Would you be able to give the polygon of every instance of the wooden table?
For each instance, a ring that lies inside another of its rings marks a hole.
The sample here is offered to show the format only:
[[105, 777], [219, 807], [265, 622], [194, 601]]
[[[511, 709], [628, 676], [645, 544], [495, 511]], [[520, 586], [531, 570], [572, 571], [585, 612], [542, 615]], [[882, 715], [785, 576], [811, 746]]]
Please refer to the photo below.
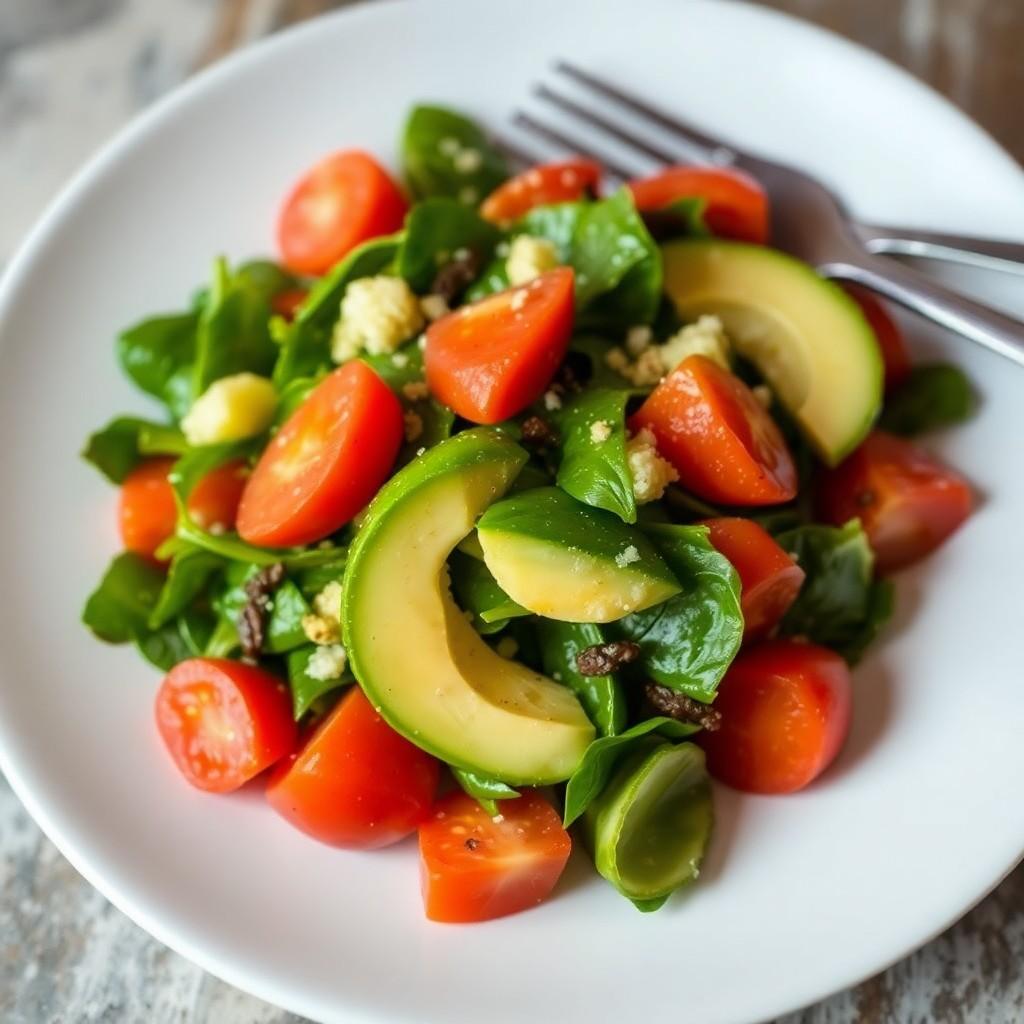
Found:
[[[349, 0], [75, 0], [0, 0], [0, 263], [7, 257], [45, 199], [90, 151], [139, 108], [192, 71], [253, 38]], [[299, 1019], [218, 982], [150, 938], [89, 887], [43, 837], [0, 778], [0, 1020], [6, 1024], [121, 1022], [220, 1024], [295, 1024]], [[833, 28], [890, 57], [939, 88], [986, 126], [1019, 158], [1024, 159], [1024, 0], [763, 0], [766, 4]], [[954, 928], [905, 961], [856, 988], [789, 1017], [778, 1024], [1000, 1024], [1024, 1020], [1024, 870], [1019, 869]]]

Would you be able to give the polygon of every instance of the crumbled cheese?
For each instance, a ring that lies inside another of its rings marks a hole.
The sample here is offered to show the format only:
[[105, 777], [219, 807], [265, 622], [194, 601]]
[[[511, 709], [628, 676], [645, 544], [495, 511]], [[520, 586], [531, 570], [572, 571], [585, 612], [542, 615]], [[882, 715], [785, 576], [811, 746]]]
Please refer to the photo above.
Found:
[[318, 645], [328, 645], [336, 642], [339, 638], [339, 632], [337, 624], [319, 615], [311, 613], [303, 616], [301, 622], [303, 632], [309, 641]]
[[608, 350], [605, 356], [606, 365], [613, 370], [624, 375], [630, 365], [630, 361], [626, 353], [621, 347], [615, 346]]
[[503, 823], [505, 819], [503, 815], [500, 813], [492, 817], [492, 821], [496, 824], [499, 824]]
[[561, 398], [557, 392], [553, 390], [549, 390], [543, 394], [543, 402], [546, 410], [551, 412], [556, 411], [562, 408], [562, 402]]
[[615, 563], [620, 568], [624, 568], [631, 564], [640, 560], [640, 553], [635, 545], [628, 545], [624, 550], [615, 556]]
[[627, 461], [631, 473], [633, 490], [636, 501], [641, 504], [661, 499], [668, 484], [678, 480], [678, 474], [674, 467], [658, 454], [656, 438], [652, 431], [645, 427], [627, 441], [626, 450]]
[[400, 352], [396, 352], [392, 355], [391, 360], [392, 364], [397, 368], [401, 369], [406, 367], [409, 361], [409, 357], [406, 353]]
[[301, 623], [303, 631], [308, 639], [315, 644], [324, 645], [336, 644], [340, 639], [340, 622], [342, 598], [342, 590], [340, 582], [332, 581], [316, 594], [311, 602], [313, 611], [303, 617]]
[[417, 339], [417, 346], [421, 351], [425, 351], [427, 339], [425, 334], [421, 334]]
[[632, 365], [630, 378], [635, 385], [643, 387], [657, 384], [664, 375], [664, 367], [662, 359], [657, 349], [651, 347], [642, 353]]
[[341, 583], [337, 581], [331, 581], [324, 586], [314, 597], [312, 601], [312, 607], [317, 614], [340, 621], [343, 593]]
[[448, 303], [445, 297], [439, 294], [428, 294], [420, 299], [420, 309], [425, 319], [432, 322], [441, 318], [450, 312]]
[[457, 172], [464, 174], [471, 174], [480, 169], [483, 161], [482, 155], [478, 150], [471, 148], [462, 148], [453, 157], [453, 164]]
[[502, 657], [508, 659], [515, 657], [519, 650], [519, 646], [516, 640], [510, 636], [504, 636], [498, 642], [495, 648], [496, 652]]
[[664, 372], [670, 372], [684, 359], [691, 355], [699, 354], [707, 357], [726, 370], [730, 370], [730, 344], [721, 321], [717, 316], [703, 315], [694, 323], [684, 327], [659, 347]]
[[653, 332], [649, 326], [640, 325], [630, 328], [626, 335], [625, 346], [628, 353], [635, 358], [640, 355], [650, 347], [653, 339]]
[[417, 298], [404, 279], [381, 275], [352, 281], [348, 286], [341, 304], [341, 318], [335, 328], [332, 340], [332, 358], [339, 363], [355, 357], [364, 350], [370, 354], [392, 353], [403, 341], [422, 328], [424, 321]]
[[609, 421], [603, 420], [599, 420], [592, 423], [590, 427], [590, 434], [591, 440], [595, 443], [602, 443], [608, 440], [612, 433], [612, 425]]
[[527, 235], [519, 235], [511, 242], [507, 259], [506, 266], [509, 281], [512, 286], [524, 284], [530, 281], [558, 265], [558, 254], [554, 245], [548, 240]]
[[771, 389], [766, 384], [760, 384], [755, 386], [751, 389], [755, 398], [763, 408], [767, 410], [771, 408], [773, 401], [773, 397]]
[[423, 432], [424, 426], [422, 417], [417, 413], [413, 411], [407, 411], [404, 415], [404, 432], [406, 441], [410, 442], [419, 438]]
[[312, 678], [321, 681], [328, 681], [340, 678], [345, 669], [347, 661], [346, 650], [339, 644], [336, 643], [318, 647], [309, 657], [306, 667], [306, 674]]
[[401, 389], [405, 398], [411, 401], [416, 401], [426, 399], [430, 395], [429, 387], [425, 381], [412, 381], [404, 384]]
[[239, 440], [260, 434], [270, 426], [277, 404], [277, 394], [269, 379], [247, 372], [224, 377], [215, 381], [197, 398], [181, 422], [182, 431], [190, 445], [199, 446]]

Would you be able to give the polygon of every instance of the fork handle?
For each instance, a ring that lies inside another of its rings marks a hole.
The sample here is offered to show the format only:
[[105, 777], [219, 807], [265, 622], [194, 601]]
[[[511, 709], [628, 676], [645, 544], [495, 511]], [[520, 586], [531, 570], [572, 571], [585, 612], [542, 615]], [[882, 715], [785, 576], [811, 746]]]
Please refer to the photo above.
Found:
[[1024, 244], [1011, 241], [889, 226], [857, 225], [856, 231], [868, 251], [874, 253], [923, 257], [1024, 275]]
[[898, 261], [865, 252], [850, 255], [848, 259], [825, 263], [818, 268], [825, 276], [858, 283], [940, 325], [1024, 366], [1024, 323], [1012, 317], [954, 291], [935, 280]]

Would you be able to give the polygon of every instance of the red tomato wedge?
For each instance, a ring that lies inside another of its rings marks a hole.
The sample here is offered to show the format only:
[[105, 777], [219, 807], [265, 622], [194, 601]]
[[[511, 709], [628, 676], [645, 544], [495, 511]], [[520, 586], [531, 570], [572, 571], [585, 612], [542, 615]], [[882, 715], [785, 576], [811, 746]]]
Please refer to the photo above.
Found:
[[388, 475], [403, 439], [403, 413], [398, 399], [374, 371], [358, 360], [340, 367], [319, 383], [280, 429], [262, 455], [244, 488], [236, 525], [242, 539], [260, 546], [296, 546], [320, 540], [346, 524], [368, 503]]
[[744, 640], [749, 641], [767, 635], [783, 617], [795, 599], [803, 583], [805, 573], [786, 551], [757, 523], [737, 516], [703, 520], [702, 525], [708, 526], [710, 543], [731, 562], [739, 574], [741, 583], [741, 607], [745, 621]]
[[190, 518], [198, 525], [205, 530], [217, 533], [234, 529], [241, 497], [249, 478], [249, 468], [244, 460], [233, 460], [211, 471], [196, 484], [188, 498], [187, 507]]
[[267, 798], [276, 811], [302, 831], [325, 843], [346, 848], [369, 849], [389, 845], [411, 834], [428, 815], [438, 783], [439, 762], [391, 729], [357, 687], [352, 687], [296, 754], [284, 760], [272, 774], [267, 789]]
[[719, 731], [702, 733], [698, 739], [707, 756], [708, 769], [714, 777], [737, 790], [763, 794], [783, 794], [801, 789], [823, 772], [836, 757], [848, 733], [851, 715], [851, 689], [849, 668], [840, 656], [822, 647], [790, 640], [768, 641], [739, 653], [720, 686], [714, 707], [723, 714]]
[[499, 802], [500, 818], [491, 819], [472, 797], [457, 791], [440, 800], [419, 832], [422, 889], [427, 918], [441, 922], [476, 922], [509, 915], [539, 904], [548, 896], [562, 873], [571, 851], [571, 840], [554, 808], [537, 791], [526, 789], [519, 798]]
[[425, 374], [432, 394], [464, 418], [479, 424], [497, 423], [517, 414], [542, 395], [566, 353], [573, 323], [574, 277], [571, 268], [561, 266], [538, 277], [527, 284], [507, 290], [460, 309], [432, 323], [426, 333]]
[[485, 199], [480, 209], [481, 215], [489, 221], [504, 224], [517, 220], [534, 207], [577, 200], [588, 194], [596, 194], [602, 174], [602, 167], [594, 161], [582, 158], [574, 158], [568, 160], [539, 165], [517, 175], [501, 185]]
[[156, 719], [159, 732], [178, 769], [190, 784], [204, 790], [223, 793], [236, 789], [291, 751], [297, 738], [288, 685], [261, 668], [226, 659], [198, 658], [180, 662], [165, 677], [156, 696]]
[[308, 296], [308, 291], [299, 287], [282, 291], [273, 296], [270, 303], [272, 312], [284, 318], [289, 321], [293, 320], [299, 308]]
[[704, 219], [709, 229], [718, 236], [765, 245], [769, 236], [769, 206], [766, 193], [756, 180], [744, 173], [733, 169], [676, 165], [645, 179], [631, 181], [628, 186], [632, 192], [636, 206], [642, 212], [655, 212], [677, 200], [685, 198], [699, 198], [705, 201]]
[[886, 573], [908, 566], [929, 554], [962, 524], [971, 513], [974, 502], [970, 486], [961, 476], [943, 465], [911, 441], [875, 430], [857, 450], [835, 469], [823, 473], [818, 482], [818, 503], [820, 515], [828, 522], [840, 525], [855, 517], [860, 519], [876, 557], [877, 572]]
[[283, 263], [295, 273], [321, 275], [359, 244], [375, 237], [392, 233], [401, 228], [408, 208], [408, 203], [395, 182], [373, 157], [361, 150], [347, 150], [331, 154], [319, 162], [300, 179], [285, 200], [278, 219], [277, 240]]
[[906, 380], [911, 370], [911, 363], [902, 334], [883, 302], [877, 298], [873, 292], [856, 284], [844, 282], [841, 286], [856, 301], [876, 336], [883, 362], [885, 389], [888, 392]]
[[173, 492], [167, 476], [176, 460], [172, 458], [154, 458], [144, 462], [131, 471], [121, 484], [118, 509], [119, 528], [123, 544], [127, 550], [151, 558], [162, 543], [175, 533], [177, 515]]
[[704, 356], [696, 355], [686, 358], [662, 380], [631, 419], [630, 428], [635, 432], [647, 426], [656, 436], [660, 454], [674, 465], [684, 488], [709, 501], [739, 506], [776, 504], [794, 498], [797, 488], [797, 473], [786, 443], [774, 421], [743, 382]]

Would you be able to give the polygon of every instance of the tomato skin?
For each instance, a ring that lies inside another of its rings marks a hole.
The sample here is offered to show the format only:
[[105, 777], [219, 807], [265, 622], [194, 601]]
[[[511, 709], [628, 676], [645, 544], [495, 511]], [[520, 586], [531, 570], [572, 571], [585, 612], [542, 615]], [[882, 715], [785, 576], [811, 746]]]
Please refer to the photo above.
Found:
[[642, 212], [656, 212], [677, 199], [695, 197], [705, 199], [704, 219], [709, 229], [717, 236], [766, 245], [769, 235], [769, 207], [766, 193], [757, 181], [748, 175], [735, 169], [718, 167], [677, 166], [668, 168], [648, 178], [628, 182], [638, 210]]
[[270, 303], [272, 312], [291, 322], [294, 318], [299, 308], [305, 301], [309, 294], [308, 290], [300, 288], [292, 288], [280, 292], [273, 296]]
[[295, 273], [321, 275], [358, 245], [372, 238], [393, 233], [401, 228], [408, 209], [408, 203], [395, 182], [374, 158], [362, 150], [346, 150], [332, 153], [313, 166], [295, 185], [285, 200], [278, 218], [277, 240], [283, 263]]
[[287, 547], [310, 543], [324, 538], [352, 519], [370, 500], [389, 474], [404, 436], [402, 407], [394, 394], [372, 369], [357, 359], [338, 368], [317, 385], [284, 424], [262, 454], [245, 487], [238, 512], [237, 528], [241, 538], [254, 545]]
[[535, 790], [526, 789], [518, 799], [500, 801], [500, 822], [490, 818], [473, 798], [461, 792], [450, 793], [436, 804], [430, 817], [420, 827], [421, 884], [426, 915], [432, 921], [455, 923], [479, 922], [516, 913], [541, 903], [554, 888], [571, 853], [571, 839], [555, 809]]
[[131, 471], [121, 484], [118, 506], [119, 529], [125, 549], [152, 559], [162, 543], [175, 533], [177, 514], [173, 491], [168, 479], [168, 474], [174, 464], [174, 458], [161, 458], [148, 459]]
[[723, 714], [719, 731], [702, 733], [698, 739], [707, 756], [708, 768], [712, 776], [737, 790], [763, 794], [784, 794], [802, 789], [825, 770], [836, 757], [848, 733], [851, 717], [851, 688], [849, 667], [840, 656], [823, 647], [791, 640], [771, 640], [742, 651], [723, 678], [714, 706]]
[[297, 739], [289, 689], [284, 682], [261, 668], [226, 659], [196, 658], [180, 662], [165, 676], [156, 698], [156, 719], [159, 732], [178, 769], [191, 785], [209, 792], [225, 793], [236, 789], [291, 751]]
[[374, 849], [395, 843], [412, 833], [429, 813], [441, 772], [437, 761], [390, 728], [357, 686], [353, 686], [299, 750], [280, 763], [270, 777], [265, 795], [274, 809], [296, 827], [326, 844], [353, 849]]
[[764, 637], [776, 626], [796, 598], [805, 577], [804, 571], [767, 531], [753, 521], [736, 517], [722, 517], [701, 521], [709, 530], [709, 539], [712, 545], [731, 562], [739, 574], [741, 583], [741, 607], [744, 618], [744, 642]]
[[501, 185], [485, 199], [480, 209], [481, 215], [487, 220], [500, 224], [512, 223], [537, 206], [578, 200], [588, 193], [596, 194], [602, 175], [602, 168], [597, 162], [583, 158], [572, 159], [539, 165], [521, 173]]
[[432, 323], [426, 333], [425, 365], [427, 382], [433, 395], [462, 417], [478, 424], [494, 424], [515, 415], [540, 397], [549, 384], [567, 350], [573, 322], [573, 270], [561, 266], [538, 277], [527, 284], [507, 290], [464, 307]]
[[240, 500], [249, 476], [249, 468], [245, 460], [237, 459], [216, 468], [204, 476], [194, 487], [188, 498], [187, 507], [190, 518], [205, 531], [221, 532], [234, 529]]
[[886, 392], [893, 390], [906, 380], [911, 370], [911, 361], [901, 332], [885, 306], [871, 291], [853, 283], [843, 282], [841, 287], [857, 302], [875, 335], [883, 361], [884, 371], [884, 387]]
[[973, 509], [974, 501], [970, 486], [961, 476], [943, 465], [911, 441], [880, 431], [874, 431], [857, 450], [835, 469], [822, 473], [817, 482], [818, 511], [826, 522], [841, 525], [855, 517], [860, 519], [876, 557], [876, 570], [883, 574], [906, 567], [930, 554], [967, 519]]
[[740, 506], [775, 504], [793, 499], [798, 483], [795, 465], [777, 425], [743, 382], [706, 357], [697, 354], [686, 358], [660, 382], [629, 422], [634, 433], [647, 426], [656, 436], [660, 454], [674, 465], [683, 488], [708, 501]]

